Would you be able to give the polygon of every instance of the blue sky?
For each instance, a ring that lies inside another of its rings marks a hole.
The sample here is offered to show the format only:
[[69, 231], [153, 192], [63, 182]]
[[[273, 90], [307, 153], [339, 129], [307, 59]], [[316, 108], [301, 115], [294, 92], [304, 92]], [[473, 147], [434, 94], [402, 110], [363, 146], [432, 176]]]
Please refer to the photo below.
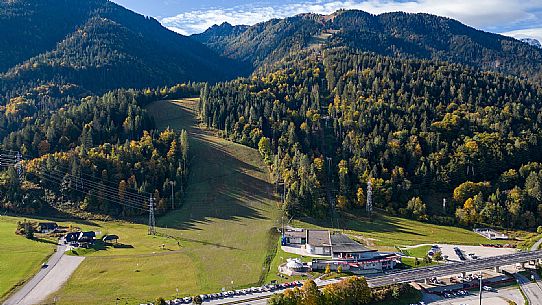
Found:
[[376, 14], [393, 11], [424, 12], [453, 18], [476, 28], [512, 36], [517, 38], [530, 37], [536, 38], [542, 41], [542, 0], [267, 0], [261, 1], [245, 0], [114, 0], [113, 1], [139, 13], [157, 18], [165, 26], [182, 34], [189, 34], [201, 32], [214, 24], [219, 24], [226, 21], [232, 24], [253, 24], [273, 18], [281, 18], [307, 12], [328, 14], [341, 8], [350, 9], [361, 9]]

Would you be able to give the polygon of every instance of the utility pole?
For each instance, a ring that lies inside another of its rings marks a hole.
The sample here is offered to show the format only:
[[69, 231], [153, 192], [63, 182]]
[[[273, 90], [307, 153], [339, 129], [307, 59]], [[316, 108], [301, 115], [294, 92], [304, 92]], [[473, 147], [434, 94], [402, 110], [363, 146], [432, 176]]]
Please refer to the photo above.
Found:
[[370, 218], [371, 218], [373, 209], [372, 194], [372, 183], [370, 179], [369, 180], [367, 183], [367, 199], [366, 210], [369, 217]]
[[443, 198], [443, 212], [446, 213], [446, 198]]
[[149, 229], [148, 234], [151, 235], [156, 235], [155, 221], [154, 208], [154, 199], [152, 195], [150, 195], [149, 202]]
[[482, 305], [482, 291], [483, 293], [482, 284], [482, 277], [483, 279], [482, 271], [480, 271], [479, 280], [480, 281], [479, 284], [480, 298], [479, 302], [481, 302], [478, 304]]
[[176, 209], [175, 208], [174, 203], [174, 187], [176, 183], [174, 182], [176, 181], [169, 181], [169, 182], [171, 186], [171, 198], [172, 210]]

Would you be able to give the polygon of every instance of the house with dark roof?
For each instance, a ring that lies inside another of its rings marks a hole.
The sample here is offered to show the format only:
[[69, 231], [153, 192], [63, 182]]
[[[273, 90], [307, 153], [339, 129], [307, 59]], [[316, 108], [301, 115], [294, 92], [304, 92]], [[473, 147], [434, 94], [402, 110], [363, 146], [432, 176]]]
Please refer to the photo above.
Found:
[[38, 231], [41, 233], [50, 233], [55, 231], [58, 227], [58, 225], [54, 222], [41, 222], [39, 223], [38, 224]]
[[85, 247], [95, 242], [96, 234], [96, 233], [92, 231], [89, 231], [85, 232], [75, 232], [67, 233], [64, 238], [65, 242], [65, 243], [70, 244], [77, 247], [78, 246]]
[[80, 232], [71, 232], [66, 234], [64, 239], [65, 241], [65, 243], [70, 243], [79, 241], [78, 240], [78, 239]]
[[117, 235], [109, 234], [111, 235], [107, 235], [103, 236], [102, 241], [105, 243], [113, 242], [117, 243], [119, 238]]
[[90, 243], [94, 242], [96, 236], [95, 232], [91, 231], [87, 231], [89, 232], [81, 232], [79, 233], [78, 242], [86, 243]]

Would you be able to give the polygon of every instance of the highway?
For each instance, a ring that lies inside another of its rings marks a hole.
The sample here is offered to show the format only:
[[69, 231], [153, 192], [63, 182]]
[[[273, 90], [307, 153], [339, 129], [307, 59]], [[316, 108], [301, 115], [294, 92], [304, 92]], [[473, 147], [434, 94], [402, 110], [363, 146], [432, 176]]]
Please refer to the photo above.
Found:
[[519, 285], [525, 296], [529, 302], [529, 304], [539, 304], [539, 301], [542, 300], [542, 290], [539, 285], [535, 282], [531, 282], [528, 278], [523, 275], [519, 273], [517, 273], [513, 276], [515, 276]]
[[[440, 277], [467, 272], [471, 273], [477, 271], [521, 263], [531, 261], [538, 259], [542, 259], [542, 250], [528, 252], [520, 252], [512, 254], [498, 256], [437, 265], [387, 273], [382, 275], [367, 277], [367, 282], [370, 287], [378, 287], [400, 283], [405, 283], [422, 280], [434, 277]], [[216, 300], [209, 302], [203, 304], [222, 305], [261, 305], [266, 304], [267, 300], [273, 293], [268, 292], [260, 294], [253, 294], [249, 296], [240, 296], [232, 298]], [[315, 282], [321, 287], [340, 280], [336, 279], [335, 280]], [[279, 293], [280, 291], [274, 292]]]
[[466, 272], [472, 272], [519, 263], [531, 261], [538, 259], [542, 259], [542, 250], [530, 252], [520, 252], [512, 254], [478, 259], [426, 267], [412, 269], [408, 270], [389, 273], [372, 277], [367, 277], [367, 281], [370, 287], [377, 287], [400, 283], [406, 283], [435, 277], [439, 277]]

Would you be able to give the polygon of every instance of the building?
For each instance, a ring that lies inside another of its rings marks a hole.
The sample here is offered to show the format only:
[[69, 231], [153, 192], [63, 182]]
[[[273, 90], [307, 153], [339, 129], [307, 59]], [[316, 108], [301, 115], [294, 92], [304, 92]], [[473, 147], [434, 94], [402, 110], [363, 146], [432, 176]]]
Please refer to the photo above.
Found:
[[65, 241], [65, 243], [69, 243], [76, 242], [78, 241], [79, 233], [81, 232], [70, 232], [72, 233], [67, 233], [64, 239]]
[[58, 225], [56, 223], [52, 222], [40, 222], [38, 225], [38, 231], [41, 233], [49, 233], [53, 232], [58, 229]]
[[70, 246], [79, 247], [87, 247], [95, 242], [96, 234], [96, 233], [92, 231], [87, 231], [89, 232], [75, 232], [67, 233], [64, 238], [65, 242], [66, 243], [72, 245]]
[[330, 233], [329, 231], [321, 230], [306, 230], [306, 244], [305, 248], [308, 253], [316, 255], [329, 256], [331, 255], [332, 243], [331, 245]]
[[332, 271], [337, 271], [340, 267], [345, 272], [350, 272], [356, 274], [363, 274], [376, 273], [395, 268], [396, 264], [401, 263], [401, 255], [396, 253], [382, 252], [368, 248], [347, 236], [341, 233], [324, 230], [289, 229], [283, 232], [282, 243], [283, 246], [293, 247], [297, 254], [302, 254], [318, 256], [329, 257], [315, 259], [309, 264], [311, 269], [315, 271], [323, 271], [329, 266]]
[[105, 235], [104, 237], [103, 235], [102, 241], [105, 243], [113, 242], [117, 243], [119, 238], [117, 235]]
[[288, 245], [305, 245], [306, 243], [306, 230], [302, 229], [290, 229], [283, 232], [281, 243], [283, 246]]
[[343, 234], [338, 233], [334, 233], [330, 235], [332, 250], [331, 255], [333, 259], [342, 259], [357, 260], [366, 259], [378, 256], [378, 252], [375, 250], [369, 249], [361, 244], [351, 239], [347, 236]]
[[380, 273], [386, 270], [394, 269], [397, 264], [401, 262], [401, 255], [394, 253], [386, 253], [374, 252], [374, 256], [370, 258], [354, 259], [331, 259], [327, 260], [323, 259], [315, 259], [309, 264], [312, 271], [324, 271], [329, 266], [331, 271], [338, 271], [340, 265], [343, 272], [348, 272], [359, 275], [364, 274]]

